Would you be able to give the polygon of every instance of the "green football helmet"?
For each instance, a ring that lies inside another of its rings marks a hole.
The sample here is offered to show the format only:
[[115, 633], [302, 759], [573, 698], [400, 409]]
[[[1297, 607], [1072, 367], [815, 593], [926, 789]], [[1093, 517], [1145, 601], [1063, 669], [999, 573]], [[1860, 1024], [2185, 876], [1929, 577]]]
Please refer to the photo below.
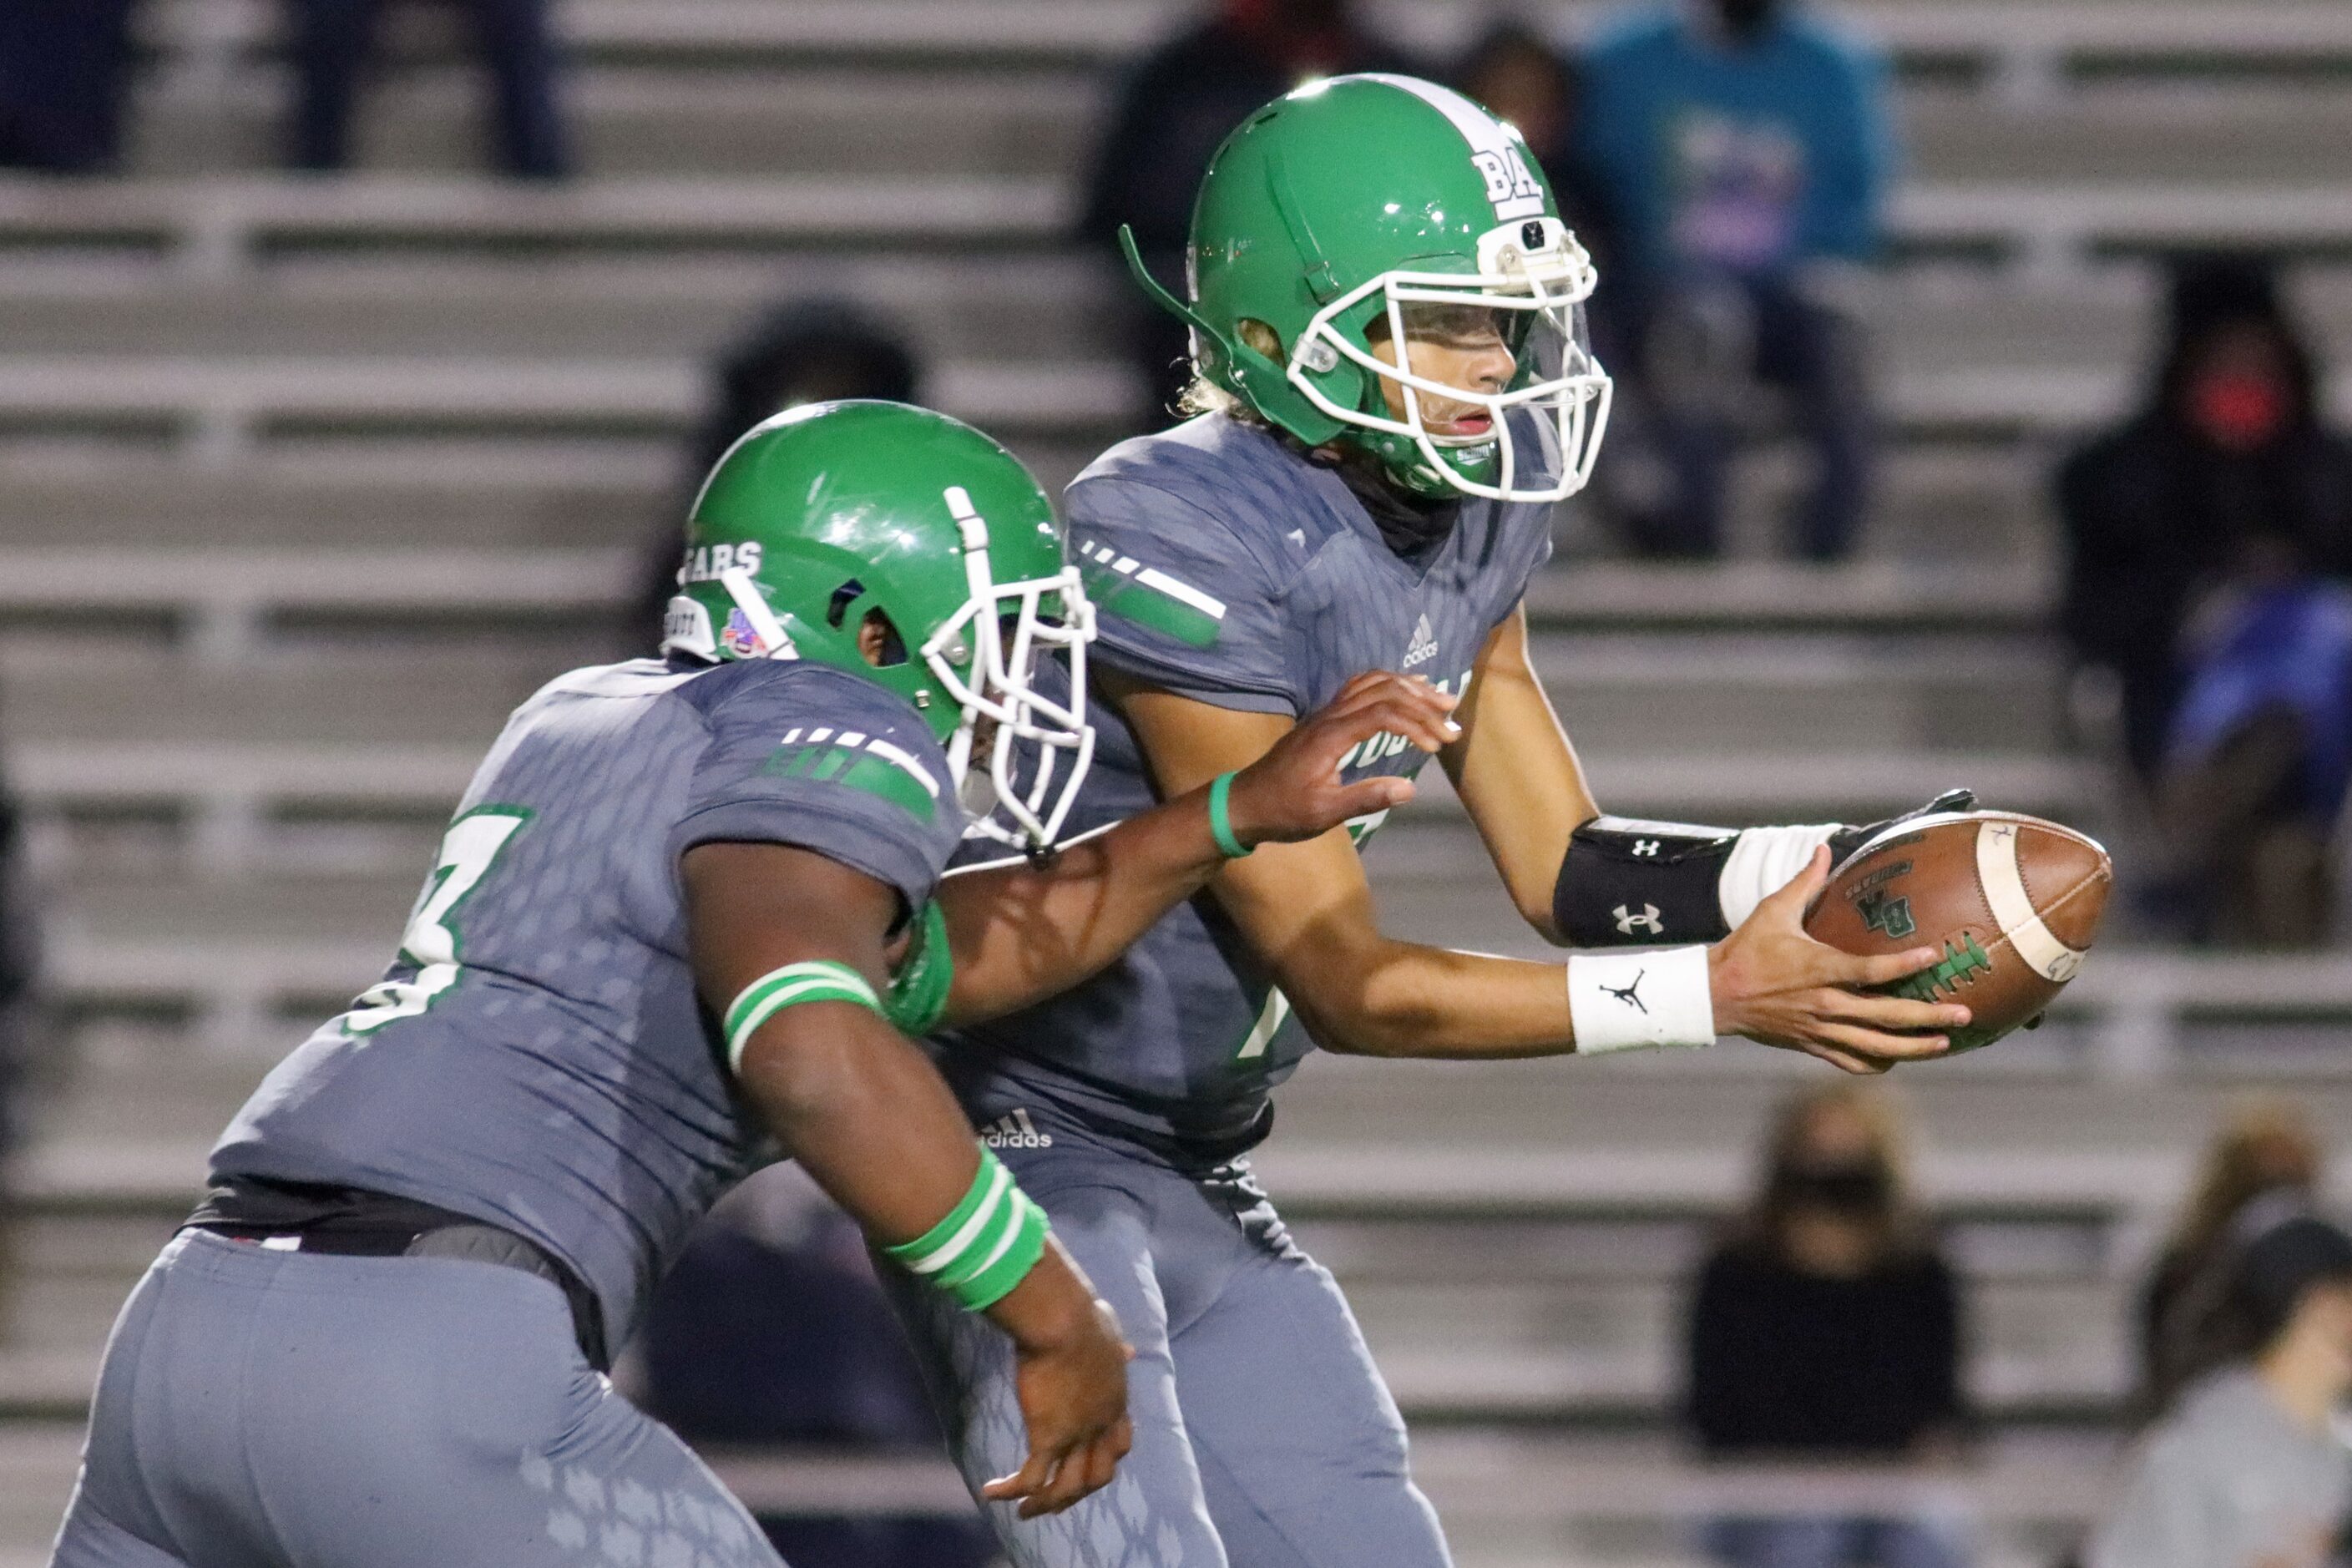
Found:
[[[1598, 279], [1589, 257], [1560, 218], [1552, 193], [1517, 130], [1460, 94], [1413, 77], [1358, 74], [1308, 83], [1252, 115], [1220, 147], [1198, 193], [1188, 254], [1189, 302], [1178, 300], [1146, 273], [1130, 233], [1121, 232], [1131, 271], [1151, 297], [1191, 326], [1195, 366], [1206, 379], [1311, 447], [1343, 438], [1371, 451], [1396, 481], [1423, 495], [1467, 494], [1507, 500], [1556, 501], [1586, 484], [1606, 425], [1612, 384], [1592, 353], [1582, 310]], [[1498, 392], [1452, 385], [1385, 362], [1373, 352], [1376, 322], [1403, 358], [1419, 324], [1466, 307], [1494, 314], [1517, 361], [1517, 374]], [[1433, 430], [1423, 417], [1424, 398], [1486, 410], [1474, 430]], [[1279, 337], [1282, 358], [1269, 357], [1243, 339], [1242, 321], [1262, 321]], [[1401, 417], [1382, 395], [1383, 378], [1401, 387]]]
[[[807, 405], [773, 416], [738, 439], [708, 476], [689, 514], [686, 556], [666, 620], [663, 650], [716, 662], [761, 658], [807, 659], [843, 669], [896, 692], [918, 709], [947, 751], [955, 791], [963, 799], [976, 747], [985, 747], [994, 801], [974, 815], [967, 833], [1032, 849], [1053, 844], [1091, 761], [1095, 735], [1086, 721], [1086, 656], [1095, 618], [1046, 495], [1013, 456], [981, 432], [939, 413], [887, 402], [852, 401]], [[877, 610], [896, 637], [877, 668], [860, 648], [861, 629]], [[1066, 697], [1041, 692], [1034, 683], [1045, 655], [1064, 653], [1069, 679]]]

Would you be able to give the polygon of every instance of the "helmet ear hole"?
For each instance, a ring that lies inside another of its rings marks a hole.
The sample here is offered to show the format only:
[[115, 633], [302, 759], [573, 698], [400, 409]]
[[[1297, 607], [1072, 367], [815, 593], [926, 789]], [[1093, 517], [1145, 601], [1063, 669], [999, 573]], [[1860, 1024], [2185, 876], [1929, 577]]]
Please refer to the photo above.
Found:
[[858, 637], [859, 652], [868, 665], [877, 668], [888, 668], [907, 663], [908, 656], [903, 638], [888, 616], [879, 608], [867, 610], [860, 624]]
[[1252, 318], [1243, 318], [1236, 322], [1236, 335], [1244, 345], [1267, 360], [1280, 363], [1284, 358], [1284, 348], [1279, 335], [1272, 326], [1262, 321]]

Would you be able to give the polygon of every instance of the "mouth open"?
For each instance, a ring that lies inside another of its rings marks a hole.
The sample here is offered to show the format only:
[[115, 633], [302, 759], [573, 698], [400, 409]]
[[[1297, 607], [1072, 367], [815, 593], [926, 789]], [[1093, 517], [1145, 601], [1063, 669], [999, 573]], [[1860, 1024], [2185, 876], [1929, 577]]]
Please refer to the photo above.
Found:
[[1493, 434], [1494, 421], [1492, 415], [1485, 410], [1468, 411], [1452, 419], [1441, 421], [1430, 420], [1424, 416], [1423, 426], [1431, 436], [1441, 439], [1473, 440], [1482, 439]]

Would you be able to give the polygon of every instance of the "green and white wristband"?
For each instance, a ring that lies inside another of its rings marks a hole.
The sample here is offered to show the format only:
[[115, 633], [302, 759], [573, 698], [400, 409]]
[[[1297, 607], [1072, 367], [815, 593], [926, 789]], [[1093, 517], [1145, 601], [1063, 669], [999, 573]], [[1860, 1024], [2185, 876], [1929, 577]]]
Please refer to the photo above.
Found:
[[831, 960], [813, 960], [788, 964], [766, 973], [745, 987], [728, 1009], [723, 1025], [730, 1072], [739, 1072], [741, 1057], [751, 1036], [779, 1011], [791, 1006], [817, 1002], [848, 1002], [887, 1016], [871, 984], [848, 965]]
[[999, 1300], [1021, 1282], [1042, 1258], [1049, 1227], [1045, 1213], [1021, 1190], [997, 1157], [983, 1147], [973, 1184], [958, 1206], [920, 1238], [883, 1249], [895, 1262], [956, 1299], [967, 1310], [979, 1311]]
[[1567, 964], [1567, 984], [1577, 1055], [1591, 1056], [1632, 1049], [1713, 1045], [1716, 1036], [1707, 948], [1693, 946], [1619, 952], [1579, 952]]

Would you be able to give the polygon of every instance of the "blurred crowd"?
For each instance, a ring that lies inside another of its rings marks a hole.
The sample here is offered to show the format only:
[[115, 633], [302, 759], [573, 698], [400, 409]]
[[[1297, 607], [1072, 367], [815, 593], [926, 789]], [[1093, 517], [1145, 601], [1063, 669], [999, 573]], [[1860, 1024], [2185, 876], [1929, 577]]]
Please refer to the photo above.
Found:
[[[0, 164], [68, 174], [102, 174], [119, 166], [124, 155], [137, 0], [9, 0], [0, 10]], [[519, 179], [561, 179], [572, 164], [558, 102], [560, 64], [546, 0], [437, 0], [442, 7], [457, 14], [488, 75], [494, 156], [499, 169]], [[342, 171], [353, 163], [352, 125], [375, 51], [383, 0], [281, 0], [287, 56], [293, 78], [280, 133], [280, 157], [288, 169], [320, 172]]]

